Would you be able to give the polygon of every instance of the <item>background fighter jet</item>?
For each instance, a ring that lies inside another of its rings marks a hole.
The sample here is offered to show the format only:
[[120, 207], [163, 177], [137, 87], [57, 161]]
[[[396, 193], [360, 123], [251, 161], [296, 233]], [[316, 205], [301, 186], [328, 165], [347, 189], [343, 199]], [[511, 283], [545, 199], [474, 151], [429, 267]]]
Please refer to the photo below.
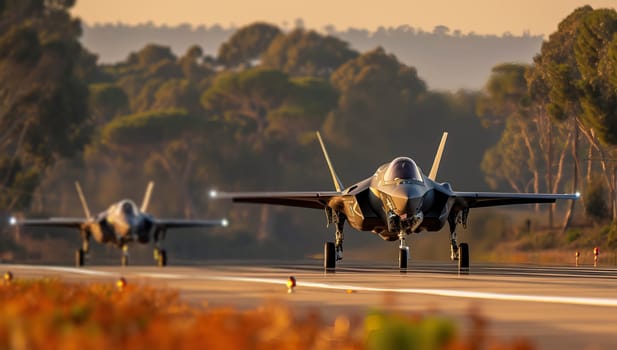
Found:
[[448, 133], [444, 133], [430, 172], [427, 177], [411, 158], [399, 157], [379, 167], [372, 176], [345, 189], [335, 172], [319, 132], [316, 133], [329, 168], [336, 191], [302, 192], [273, 192], [225, 193], [211, 192], [211, 197], [230, 198], [235, 202], [260, 203], [312, 208], [325, 210], [328, 225], [336, 224], [335, 242], [326, 242], [324, 249], [324, 268], [334, 269], [337, 261], [343, 258], [343, 227], [347, 220], [353, 228], [362, 231], [371, 231], [388, 241], [399, 240], [399, 268], [406, 269], [410, 249], [405, 242], [408, 234], [424, 231], [438, 231], [448, 222], [450, 230], [450, 241], [451, 259], [459, 261], [459, 269], [469, 269], [469, 252], [467, 243], [457, 245], [456, 236], [457, 223], [466, 227], [469, 209], [473, 208], [516, 204], [539, 203], [552, 203], [559, 199], [577, 199], [580, 194], [556, 194], [473, 192], [454, 192], [449, 183], [439, 183], [435, 181]]
[[228, 223], [226, 219], [218, 220], [192, 220], [170, 219], [157, 219], [146, 212], [150, 199], [154, 183], [150, 182], [146, 190], [141, 206], [138, 208], [134, 202], [128, 199], [124, 199], [112, 205], [106, 210], [92, 217], [79, 183], [75, 182], [76, 188], [85, 213], [85, 218], [66, 218], [32, 219], [19, 220], [13, 217], [10, 220], [11, 225], [54, 227], [67, 227], [79, 229], [82, 237], [82, 248], [75, 252], [76, 266], [82, 266], [84, 262], [84, 256], [89, 252], [89, 241], [92, 236], [98, 243], [111, 243], [122, 249], [122, 256], [121, 261], [123, 266], [128, 265], [128, 244], [131, 242], [148, 243], [151, 237], [154, 242], [154, 258], [159, 266], [165, 266], [167, 262], [166, 250], [161, 249], [159, 244], [164, 238], [167, 229], [176, 228], [226, 226]]

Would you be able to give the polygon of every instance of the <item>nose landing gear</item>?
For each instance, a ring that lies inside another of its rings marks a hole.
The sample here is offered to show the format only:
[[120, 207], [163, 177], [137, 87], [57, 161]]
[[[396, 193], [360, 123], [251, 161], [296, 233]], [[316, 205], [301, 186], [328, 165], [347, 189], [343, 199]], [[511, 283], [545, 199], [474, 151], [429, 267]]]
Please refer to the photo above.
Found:
[[409, 255], [409, 246], [407, 246], [406, 241], [406, 233], [403, 229], [399, 233], [400, 246], [399, 247], [399, 269], [404, 270], [406, 270], [408, 265]]

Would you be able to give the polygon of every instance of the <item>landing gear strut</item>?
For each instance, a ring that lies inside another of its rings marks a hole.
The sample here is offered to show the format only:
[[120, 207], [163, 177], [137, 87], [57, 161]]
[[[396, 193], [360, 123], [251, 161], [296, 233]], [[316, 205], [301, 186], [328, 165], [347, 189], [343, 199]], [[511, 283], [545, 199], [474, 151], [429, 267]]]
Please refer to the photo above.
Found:
[[407, 246], [406, 241], [406, 233], [403, 229], [399, 233], [400, 246], [399, 247], [399, 268], [402, 270], [406, 270], [408, 265], [409, 253], [409, 246]]
[[82, 240], [82, 248], [75, 251], [75, 261], [76, 267], [82, 267], [84, 264], [86, 254], [88, 254], [89, 250], [89, 240], [90, 236], [88, 232], [87, 231], [83, 231], [81, 232]]
[[469, 270], [469, 248], [467, 243], [462, 243], [459, 245], [457, 245], [456, 233], [456, 227], [458, 223], [461, 223], [465, 228], [467, 224], [468, 209], [462, 209], [464, 210], [453, 212], [455, 211], [451, 211], [448, 220], [449, 225], [450, 229], [450, 242], [451, 260], [455, 261], [456, 259], [458, 262], [458, 270], [460, 274], [460, 272], [467, 273]]
[[157, 247], [154, 250], [154, 258], [157, 263], [157, 266], [162, 267], [166, 266], [167, 264], [167, 260], [166, 251]]
[[344, 236], [343, 231], [344, 225], [346, 218], [344, 214], [335, 211], [326, 212], [328, 219], [336, 225], [335, 242], [326, 242], [324, 246], [324, 268], [330, 270], [335, 269], [336, 265], [336, 261], [339, 261], [343, 259], [343, 244]]
[[154, 234], [154, 240], [155, 244], [154, 253], [154, 259], [159, 267], [163, 267], [167, 265], [167, 258], [166, 251], [160, 247], [159, 242], [163, 239], [165, 235], [165, 231], [163, 230], [157, 230]]
[[122, 245], [122, 250], [121, 265], [124, 267], [128, 266], [129, 262], [128, 245], [126, 243]]

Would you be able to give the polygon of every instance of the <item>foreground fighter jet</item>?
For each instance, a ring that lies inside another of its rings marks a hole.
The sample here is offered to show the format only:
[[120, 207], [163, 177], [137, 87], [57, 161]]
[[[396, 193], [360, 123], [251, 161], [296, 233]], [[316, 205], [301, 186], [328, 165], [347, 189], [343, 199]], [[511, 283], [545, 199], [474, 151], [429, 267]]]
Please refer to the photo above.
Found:
[[123, 266], [128, 266], [128, 244], [131, 242], [148, 243], [152, 236], [154, 243], [154, 258], [159, 266], [165, 266], [167, 262], [166, 250], [160, 248], [160, 243], [164, 238], [167, 229], [176, 228], [227, 226], [227, 219], [217, 220], [193, 220], [171, 219], [157, 219], [146, 212], [150, 199], [154, 183], [149, 183], [141, 205], [139, 209], [134, 202], [128, 199], [124, 199], [112, 205], [106, 210], [92, 217], [79, 183], [75, 182], [76, 187], [86, 218], [17, 219], [13, 216], [10, 220], [10, 225], [49, 227], [66, 227], [80, 229], [82, 241], [82, 248], [76, 251], [75, 255], [76, 261], [76, 266], [83, 266], [84, 258], [89, 250], [89, 242], [91, 235], [98, 243], [111, 243], [122, 249], [122, 255], [121, 262]]
[[388, 241], [399, 240], [399, 267], [406, 270], [409, 254], [409, 248], [406, 243], [406, 235], [423, 231], [438, 231], [448, 222], [450, 230], [450, 248], [452, 260], [458, 260], [459, 270], [469, 269], [469, 249], [466, 243], [456, 244], [456, 224], [467, 225], [469, 209], [474, 208], [516, 204], [541, 203], [553, 203], [558, 199], [578, 199], [580, 194], [497, 193], [493, 192], [454, 192], [449, 183], [439, 183], [435, 181], [448, 133], [443, 135], [429, 175], [425, 175], [411, 158], [399, 157], [379, 167], [372, 176], [349, 187], [345, 188], [335, 172], [319, 132], [317, 137], [322, 149], [334, 183], [335, 191], [299, 192], [270, 192], [224, 193], [211, 191], [211, 197], [222, 198], [230, 198], [235, 202], [259, 203], [311, 208], [325, 210], [328, 225], [336, 224], [335, 242], [325, 242], [324, 253], [324, 268], [334, 269], [337, 261], [343, 258], [343, 232], [344, 224], [347, 220], [354, 229], [361, 231], [371, 231]]

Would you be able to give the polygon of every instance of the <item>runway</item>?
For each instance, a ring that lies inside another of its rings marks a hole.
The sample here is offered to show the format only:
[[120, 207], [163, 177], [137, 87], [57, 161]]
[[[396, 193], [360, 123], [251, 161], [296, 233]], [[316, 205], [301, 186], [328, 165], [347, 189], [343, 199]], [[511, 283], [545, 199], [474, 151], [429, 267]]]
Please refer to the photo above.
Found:
[[[0, 265], [1, 270], [10, 270], [17, 277], [57, 276], [70, 281], [114, 281], [122, 275], [129, 282], [178, 289], [184, 299], [191, 303], [214, 305], [230, 305], [241, 308], [248, 308], [263, 304], [264, 300], [274, 299], [287, 303], [301, 312], [317, 308], [325, 319], [331, 319], [342, 313], [360, 317], [372, 308], [387, 307], [404, 311], [437, 313], [457, 320], [464, 332], [469, 326], [469, 309], [477, 309], [488, 321], [490, 334], [502, 340], [523, 337], [530, 339], [540, 349], [602, 349], [617, 348], [617, 268], [480, 265], [474, 265], [468, 275], [459, 275], [454, 265], [449, 263], [412, 263], [408, 272], [403, 273], [390, 266], [354, 262], [341, 264], [335, 273], [324, 273], [316, 261], [286, 263], [267, 261], [209, 261], [200, 266], [171, 266], [164, 268], [133, 266], [124, 268], [97, 266], [78, 268], [56, 266]], [[285, 284], [289, 276], [295, 276], [297, 283], [295, 293], [287, 294]]]

